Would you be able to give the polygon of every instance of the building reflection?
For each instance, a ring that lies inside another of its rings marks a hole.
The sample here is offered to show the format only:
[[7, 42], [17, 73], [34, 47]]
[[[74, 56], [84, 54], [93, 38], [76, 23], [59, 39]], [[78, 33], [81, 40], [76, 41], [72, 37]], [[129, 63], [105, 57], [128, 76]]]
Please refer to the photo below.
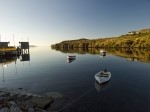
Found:
[[136, 58], [127, 58], [128, 61], [138, 61], [138, 59]]
[[16, 63], [17, 57], [18, 56], [13, 56], [15, 57], [9, 57], [3, 58], [5, 57], [1, 58], [0, 59], [0, 64], [3, 65], [7, 64], [7, 65], [14, 62]]
[[9, 68], [9, 64], [15, 63], [15, 65], [16, 73], [14, 74], [18, 74], [17, 69], [16, 62], [17, 64], [17, 59], [20, 59], [20, 61], [30, 61], [30, 57], [29, 46], [29, 42], [20, 42], [20, 47], [10, 47], [8, 46], [8, 42], [0, 42], [0, 66], [2, 67], [3, 81], [3, 88], [5, 88], [5, 69], [6, 71], [8, 66]]
[[5, 88], [5, 70], [8, 66], [9, 64], [14, 63], [15, 63], [16, 66], [17, 56], [12, 56], [14, 57], [4, 57], [2, 58], [1, 56], [0, 61], [0, 66], [2, 67], [3, 81], [2, 80], [3, 84], [2, 88]]
[[7, 57], [2, 56], [4, 57], [0, 57], [0, 65], [2, 69], [2, 75], [3, 75], [2, 79], [2, 83], [0, 87], [2, 87], [4, 90], [6, 88], [5, 83], [5, 72], [9, 66], [9, 64], [13, 64], [14, 62], [15, 66], [15, 68], [16, 74], [15, 72], [16, 76], [18, 74], [17, 65], [16, 66], [17, 62], [17, 59], [21, 59], [19, 60], [24, 62], [25, 61], [30, 61], [30, 54], [26, 53], [23, 54], [23, 53], [20, 55], [13, 56], [9, 57], [11, 56]]
[[21, 58], [20, 61], [30, 61], [30, 54], [21, 54]]

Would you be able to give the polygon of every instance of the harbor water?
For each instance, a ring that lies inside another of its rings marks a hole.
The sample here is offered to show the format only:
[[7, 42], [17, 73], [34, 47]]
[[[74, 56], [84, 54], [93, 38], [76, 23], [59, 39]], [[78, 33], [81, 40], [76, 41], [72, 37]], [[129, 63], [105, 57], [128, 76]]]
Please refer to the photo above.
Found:
[[[60, 50], [54, 50], [49, 47], [35, 47], [30, 49], [29, 53], [19, 57], [14, 57], [10, 59], [1, 59], [0, 66], [1, 64], [0, 73], [0, 89], [5, 88], [11, 90], [21, 88], [25, 91], [32, 93], [41, 95], [44, 94], [49, 94], [55, 97], [55, 101], [51, 106], [50, 110], [54, 111], [71, 112], [150, 112], [150, 88], [150, 51], [138, 50], [134, 53], [130, 51], [122, 50], [107, 50], [106, 56], [101, 56], [99, 50], [76, 50], [72, 51]], [[109, 82], [102, 85], [98, 84], [95, 80], [94, 76], [97, 72], [106, 69], [111, 72], [112, 76]], [[73, 60], [70, 61], [66, 59], [68, 55], [74, 55], [77, 57]]]

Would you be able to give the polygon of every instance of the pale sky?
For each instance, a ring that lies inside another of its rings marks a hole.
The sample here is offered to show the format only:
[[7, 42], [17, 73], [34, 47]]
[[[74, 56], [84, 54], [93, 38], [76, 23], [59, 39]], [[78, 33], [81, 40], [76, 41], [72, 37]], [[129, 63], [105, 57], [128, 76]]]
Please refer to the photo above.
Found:
[[49, 46], [56, 43], [66, 40], [78, 39], [83, 38], [92, 39], [108, 37], [117, 36], [121, 35], [133, 30], [139, 30], [145, 28], [150, 28], [150, 0], [0, 0], [0, 29], [1, 41], [10, 41], [13, 45], [13, 34], [16, 45], [19, 41], [28, 41], [29, 39], [30, 44], [40, 46]]

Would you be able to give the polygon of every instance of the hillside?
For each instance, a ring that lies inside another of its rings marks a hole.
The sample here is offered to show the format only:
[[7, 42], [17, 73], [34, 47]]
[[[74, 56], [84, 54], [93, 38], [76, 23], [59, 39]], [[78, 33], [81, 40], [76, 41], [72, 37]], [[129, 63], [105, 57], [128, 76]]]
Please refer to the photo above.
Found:
[[95, 39], [90, 39], [92, 40], [87, 39], [71, 40], [64, 41], [51, 46], [53, 48], [100, 48], [104, 47], [108, 48], [115, 47], [134, 48], [135, 47], [139, 48], [143, 48], [150, 47], [150, 29], [144, 29], [137, 31], [133, 31], [128, 33], [124, 35], [122, 35], [118, 37], [105, 38]]

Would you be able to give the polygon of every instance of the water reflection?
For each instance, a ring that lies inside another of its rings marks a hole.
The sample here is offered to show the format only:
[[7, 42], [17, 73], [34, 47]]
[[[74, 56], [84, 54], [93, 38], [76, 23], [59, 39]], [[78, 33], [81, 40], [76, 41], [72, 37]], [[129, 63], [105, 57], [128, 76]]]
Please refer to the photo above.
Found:
[[30, 54], [22, 54], [21, 57], [20, 61], [30, 61]]
[[17, 63], [17, 59], [20, 59], [20, 61], [30, 61], [30, 54], [28, 53], [20, 53], [22, 54], [10, 55], [5, 55], [1, 56], [0, 54], [0, 65], [2, 69], [3, 80], [1, 85], [0, 83], [0, 88], [2, 84], [2, 88], [6, 88], [5, 85], [5, 77], [7, 76], [4, 76], [8, 74], [6, 73], [8, 69], [12, 68], [8, 66], [14, 63], [15, 63], [15, 74], [18, 74], [17, 65], [16, 67]]
[[[125, 58], [129, 61], [137, 61], [146, 62], [150, 63], [150, 49], [147, 48], [143, 49], [136, 48], [132, 49], [126, 48], [110, 48], [108, 50], [108, 48], [103, 50], [107, 51], [108, 54], [110, 54], [121, 57]], [[106, 55], [107, 54], [101, 55], [100, 52], [100, 48], [85, 48], [87, 49], [81, 48], [76, 48], [68, 49], [64, 48], [66, 49], [56, 49], [54, 50], [60, 51], [64, 53], [71, 53], [86, 54], [100, 54], [100, 57], [105, 57]]]
[[76, 58], [76, 56], [74, 55], [68, 55], [67, 58], [67, 62], [69, 63], [73, 62]]
[[[118, 50], [110, 49], [106, 49], [107, 51], [105, 58], [100, 59], [100, 53], [99, 49], [85, 49], [85, 53], [81, 48], [79, 52], [84, 54], [92, 52], [95, 55], [81, 55], [71, 50], [72, 53], [65, 53], [66, 51], [57, 52], [45, 47], [46, 48], [40, 47], [42, 48], [37, 48], [31, 49], [32, 58], [29, 67], [28, 63], [17, 60], [16, 64], [12, 63], [5, 68], [4, 68], [5, 78], [4, 76], [5, 85], [8, 89], [23, 88], [24, 91], [27, 91], [32, 93], [41, 94], [49, 92], [56, 92], [63, 93], [63, 98], [58, 98], [53, 102], [58, 101], [57, 105], [51, 105], [54, 107], [51, 111], [56, 110], [60, 107], [63, 107], [67, 104], [69, 104], [65, 112], [78, 111], [111, 112], [109, 111], [126, 112], [131, 112], [135, 111], [148, 112], [149, 108], [150, 100], [150, 92], [148, 88], [150, 87], [150, 83], [149, 81], [150, 77], [149, 72], [150, 74], [149, 64], [137, 63], [130, 63], [124, 59], [118, 57], [120, 52], [126, 56], [129, 57], [135, 61], [139, 61], [140, 53], [144, 53], [140, 55], [147, 57], [146, 53], [150, 52], [140, 49], [138, 51], [134, 50], [134, 52], [137, 52], [138, 57], [132, 57], [133, 52], [132, 50], [116, 49]], [[97, 71], [105, 69], [104, 68], [108, 69], [114, 74], [110, 82], [100, 85], [96, 83], [93, 76]], [[77, 59], [71, 63], [67, 64], [66, 55], [75, 53]], [[0, 70], [1, 75], [0, 86], [3, 84], [2, 66]], [[17, 69], [17, 74], [15, 68], [15, 64]], [[116, 55], [118, 56], [111, 56]]]
[[100, 53], [100, 49], [92, 48], [63, 48], [61, 49], [55, 49], [56, 51], [60, 51], [64, 53], [73, 53], [84, 54], [88, 53], [89, 54], [99, 54]]
[[3, 58], [5, 57], [1, 58], [0, 59], [0, 64], [2, 65], [6, 65], [7, 63], [7, 65], [14, 62], [16, 63], [17, 57], [15, 56], [13, 57], [7, 57]]
[[114, 48], [110, 48], [112, 49], [107, 49], [107, 51], [111, 54], [125, 58], [129, 61], [137, 61], [146, 62], [150, 63], [150, 49], [139, 49], [135, 48], [133, 49], [129, 49], [125, 48], [127, 49], [123, 48], [118, 49]]
[[1, 57], [0, 60], [0, 64], [2, 68], [3, 79], [2, 82], [2, 88], [6, 88], [5, 85], [5, 70], [8, 66], [8, 64], [15, 63], [16, 65], [17, 57], [18, 56], [14, 56], [12, 57]]
[[16, 62], [17, 58], [21, 60], [19, 61], [30, 61], [30, 54], [28, 53], [22, 53], [22, 54], [14, 56], [6, 56], [0, 57], [0, 64], [4, 63], [3, 64], [5, 63], [8, 64], [14, 62]]
[[110, 83], [109, 81], [105, 83], [101, 84], [99, 84], [96, 80], [95, 82], [95, 87], [98, 92], [101, 91], [105, 90], [109, 87]]
[[67, 58], [67, 63], [70, 63], [76, 60], [75, 58]]
[[106, 52], [100, 52], [100, 58], [104, 58], [106, 56]]

